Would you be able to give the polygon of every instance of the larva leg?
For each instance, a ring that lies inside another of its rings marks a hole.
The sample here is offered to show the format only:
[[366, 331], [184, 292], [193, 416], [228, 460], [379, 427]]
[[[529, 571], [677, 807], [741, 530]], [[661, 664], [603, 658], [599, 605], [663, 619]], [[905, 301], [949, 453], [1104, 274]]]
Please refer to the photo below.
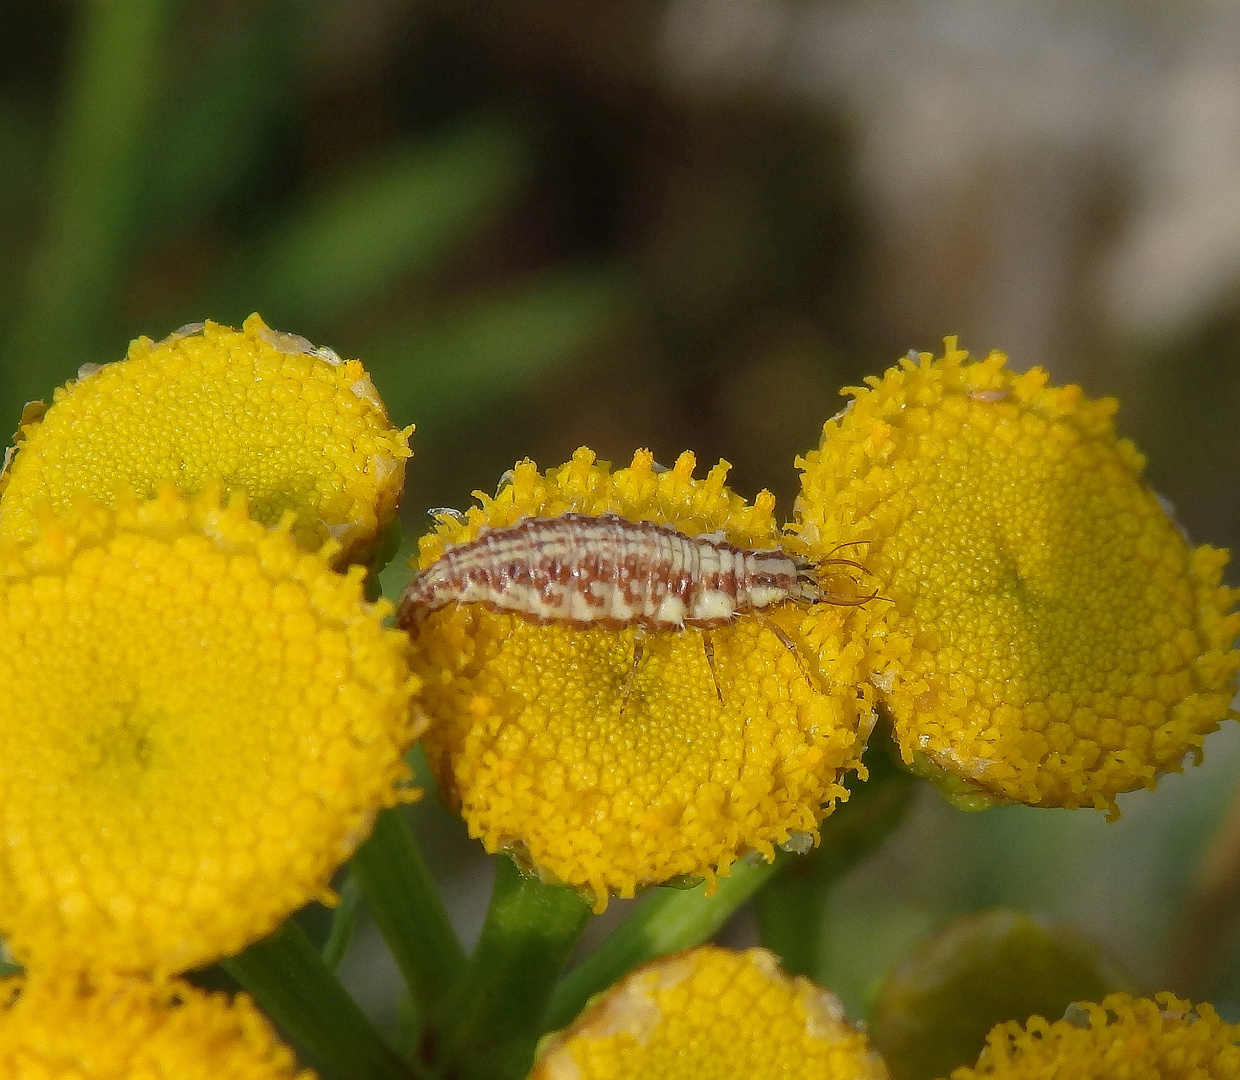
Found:
[[644, 644], [647, 632], [643, 627], [639, 626], [634, 630], [632, 662], [624, 683], [619, 710], [620, 715], [622, 715], [627, 703], [634, 679], [644, 651]]
[[768, 619], [760, 612], [754, 612], [755, 615], [766, 629], [770, 630], [794, 657], [803, 676], [812, 689], [817, 689], [813, 679], [797, 646], [782, 627]]
[[701, 639], [704, 653], [712, 678], [719, 702], [723, 703], [722, 693], [718, 681], [714, 662], [715, 656], [712, 636], [710, 630], [701, 630]]

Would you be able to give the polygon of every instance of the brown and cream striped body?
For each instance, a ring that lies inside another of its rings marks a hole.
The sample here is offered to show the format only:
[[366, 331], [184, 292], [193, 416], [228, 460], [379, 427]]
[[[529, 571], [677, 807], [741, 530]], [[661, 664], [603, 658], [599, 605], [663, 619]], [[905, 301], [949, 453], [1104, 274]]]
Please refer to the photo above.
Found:
[[449, 549], [411, 583], [401, 600], [397, 619], [404, 628], [416, 626], [432, 612], [451, 603], [479, 603], [496, 612], [515, 614], [533, 623], [557, 623], [577, 628], [618, 629], [635, 625], [654, 631], [719, 627], [738, 617], [790, 599], [816, 603], [824, 598], [808, 563], [777, 548], [761, 550], [742, 549], [712, 534], [692, 537], [651, 521], [633, 521], [611, 514], [597, 516], [569, 513], [555, 518], [528, 518], [508, 527], [488, 530], [475, 539]]

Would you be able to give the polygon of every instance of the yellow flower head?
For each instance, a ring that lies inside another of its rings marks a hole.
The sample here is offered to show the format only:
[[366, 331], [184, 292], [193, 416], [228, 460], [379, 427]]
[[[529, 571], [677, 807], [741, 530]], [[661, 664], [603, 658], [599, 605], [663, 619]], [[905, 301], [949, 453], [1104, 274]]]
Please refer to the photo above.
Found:
[[92, 969], [178, 971], [236, 952], [310, 899], [329, 897], [327, 878], [367, 834], [376, 810], [402, 799], [407, 770], [401, 755], [413, 738], [406, 638], [381, 626], [390, 606], [363, 602], [361, 567], [338, 575], [323, 554], [306, 553], [289, 536], [288, 520], [270, 531], [248, 518], [240, 498], [223, 509], [213, 490], [188, 503], [169, 487], [152, 503], [124, 500], [114, 509], [82, 504], [74, 517], [45, 523], [31, 543], [0, 542], [0, 783], [0, 930], [25, 966], [73, 965]]
[[642, 966], [592, 1002], [570, 1028], [545, 1040], [529, 1080], [624, 1080], [635, 1076], [657, 1080], [711, 1080], [745, 1076], [749, 1080], [887, 1080], [887, 1070], [862, 1033], [849, 1025], [836, 998], [803, 977], [790, 978], [780, 970], [773, 954], [758, 948], [741, 953], [705, 946]]
[[943, 359], [920, 354], [855, 390], [849, 408], [825, 425], [820, 449], [797, 463], [805, 471], [795, 527], [812, 552], [822, 554], [843, 540], [868, 540], [867, 565], [891, 606], [874, 606], [872, 633], [886, 638], [891, 662], [871, 674], [885, 697], [906, 762], [919, 759], [966, 781], [973, 790], [1030, 805], [1114, 807], [1114, 796], [1177, 768], [1229, 712], [1240, 656], [1231, 646], [1240, 630], [1240, 615], [1231, 610], [1239, 593], [1219, 586], [1226, 551], [1190, 547], [1140, 476], [1144, 461], [1131, 443], [1115, 436], [1113, 400], [1089, 401], [1076, 386], [1050, 387], [1041, 368], [1017, 376], [997, 352], [975, 363], [949, 339]]
[[278, 1040], [270, 1025], [244, 993], [231, 1000], [221, 993], [207, 994], [180, 980], [164, 983], [114, 976], [92, 977], [41, 977], [0, 979], [0, 1075], [7, 1080], [225, 1080], [314, 1080], [314, 1072], [297, 1069], [293, 1052]]
[[110, 504], [123, 493], [149, 498], [168, 480], [189, 496], [214, 479], [228, 492], [245, 492], [255, 519], [272, 526], [290, 509], [297, 515], [291, 534], [308, 550], [317, 550], [329, 536], [339, 542], [338, 562], [367, 560], [379, 529], [393, 519], [402, 487], [410, 431], [394, 429], [361, 362], [344, 360], [298, 336], [272, 331], [252, 314], [240, 332], [211, 322], [190, 326], [157, 344], [142, 336], [133, 342], [123, 362], [84, 368], [78, 379], [55, 391], [53, 406], [28, 405], [0, 485], [0, 537], [30, 539], [43, 508], [65, 513], [82, 494]]
[[[713, 877], [750, 850], [772, 858], [774, 845], [814, 837], [825, 811], [845, 792], [838, 779], [857, 762], [872, 708], [858, 684], [859, 655], [825, 666], [816, 659], [839, 625], [839, 609], [823, 605], [807, 610], [787, 604], [706, 633], [714, 653], [710, 662], [701, 630], [649, 634], [635, 666], [634, 630], [574, 629], [554, 623], [542, 626], [476, 605], [450, 605], [432, 614], [415, 635], [413, 667], [427, 685], [420, 703], [434, 720], [424, 744], [442, 789], [489, 851], [513, 849], [546, 876], [592, 892], [601, 911], [612, 893], [631, 897], [637, 888], [683, 875]], [[683, 453], [674, 469], [658, 472], [648, 451], [638, 451], [630, 467], [613, 471], [584, 448], [567, 464], [542, 476], [530, 460], [519, 463], [495, 499], [485, 497], [460, 521], [445, 518], [420, 543], [420, 566], [426, 568], [449, 547], [527, 517], [609, 513], [662, 523], [690, 536], [719, 531], [741, 548], [768, 548], [781, 543], [769, 492], [750, 505], [723, 486], [728, 466], [722, 462], [703, 480], [693, 480], [694, 456]], [[771, 628], [774, 623], [797, 646], [794, 653]]]
[[1223, 1022], [1207, 1003], [1195, 1007], [1169, 993], [1160, 993], [1151, 1001], [1119, 993], [1106, 997], [1101, 1004], [1084, 1003], [1073, 1007], [1074, 1019], [1050, 1023], [1036, 1015], [1023, 1027], [1015, 1021], [993, 1028], [975, 1068], [958, 1068], [951, 1073], [952, 1080], [1230, 1080], [1240, 1077], [1240, 1028]]

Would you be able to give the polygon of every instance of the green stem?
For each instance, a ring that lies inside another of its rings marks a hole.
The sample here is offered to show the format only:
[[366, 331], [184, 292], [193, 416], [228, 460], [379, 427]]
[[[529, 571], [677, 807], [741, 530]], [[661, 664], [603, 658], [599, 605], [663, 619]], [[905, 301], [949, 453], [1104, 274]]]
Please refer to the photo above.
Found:
[[339, 967], [357, 924], [361, 903], [360, 891], [356, 874], [350, 871], [345, 878], [340, 890], [340, 900], [333, 916], [328, 937], [322, 948], [321, 953], [326, 965], [334, 971]]
[[754, 899], [762, 944], [776, 953], [786, 971], [822, 981], [826, 971], [826, 924], [830, 891], [845, 874], [880, 846], [904, 818], [919, 784], [917, 779], [897, 764], [896, 751], [883, 729], [875, 734], [864, 758], [869, 780], [849, 779], [850, 798], [821, 823], [819, 846], [803, 857], [787, 859], [777, 875]]
[[449, 1075], [492, 1080], [517, 1080], [528, 1073], [551, 989], [591, 916], [589, 903], [569, 888], [549, 885], [524, 875], [509, 858], [499, 858], [494, 891], [480, 941], [444, 1015], [454, 1018], [446, 1037], [444, 1061]]
[[156, 98], [163, 37], [173, 0], [92, 0], [78, 4], [79, 23], [73, 45], [47, 215], [28, 276], [24, 308], [7, 351], [9, 363], [0, 366], [7, 384], [0, 388], [2, 399], [23, 401], [44, 391], [47, 377], [62, 377], [83, 361], [97, 358], [89, 352], [101, 317], [116, 291], [138, 192], [138, 149], [149, 128]]
[[828, 907], [827, 900], [827, 885], [812, 875], [789, 868], [777, 876], [754, 899], [761, 943], [780, 958], [781, 965], [789, 974], [803, 975], [820, 982], [821, 976]]
[[705, 942], [719, 930], [730, 916], [773, 875], [782, 855], [773, 863], [734, 863], [729, 876], [719, 878], [716, 893], [707, 897], [705, 883], [689, 890], [654, 889], [637, 910], [604, 941], [597, 950], [575, 967], [555, 988], [543, 1023], [546, 1030], [561, 1028], [573, 1020], [588, 999], [637, 966], [663, 955], [680, 951]]
[[223, 968], [254, 997], [257, 1002], [324, 1076], [337, 1080], [413, 1080], [421, 1074], [406, 1066], [386, 1045], [325, 963], [306, 934], [290, 919], [272, 935], [222, 963]]
[[351, 865], [370, 911], [397, 962], [420, 1016], [429, 1016], [465, 968], [464, 953], [402, 809], [396, 806], [379, 814], [371, 837], [356, 851]]
[[406, 991], [399, 996], [396, 1006], [396, 1018], [391, 1040], [393, 1046], [402, 1057], [408, 1060], [413, 1059], [419, 1048], [423, 1033], [423, 1023], [410, 994]]

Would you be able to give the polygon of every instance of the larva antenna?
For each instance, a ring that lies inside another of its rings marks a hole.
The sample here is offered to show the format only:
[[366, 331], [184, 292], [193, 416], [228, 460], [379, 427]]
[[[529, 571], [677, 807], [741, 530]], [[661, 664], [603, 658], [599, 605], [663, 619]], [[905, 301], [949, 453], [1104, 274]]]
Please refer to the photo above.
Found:
[[811, 603], [826, 603], [836, 606], [859, 607], [875, 599], [882, 599], [876, 590], [868, 595], [856, 595], [846, 596], [832, 593], [823, 583], [823, 568], [835, 566], [848, 567], [863, 576], [870, 574], [864, 564], [854, 559], [833, 557], [835, 552], [847, 547], [870, 544], [868, 539], [839, 543], [830, 550], [825, 558], [813, 560], [798, 555], [794, 560], [797, 571], [797, 581], [801, 594], [797, 599]]

